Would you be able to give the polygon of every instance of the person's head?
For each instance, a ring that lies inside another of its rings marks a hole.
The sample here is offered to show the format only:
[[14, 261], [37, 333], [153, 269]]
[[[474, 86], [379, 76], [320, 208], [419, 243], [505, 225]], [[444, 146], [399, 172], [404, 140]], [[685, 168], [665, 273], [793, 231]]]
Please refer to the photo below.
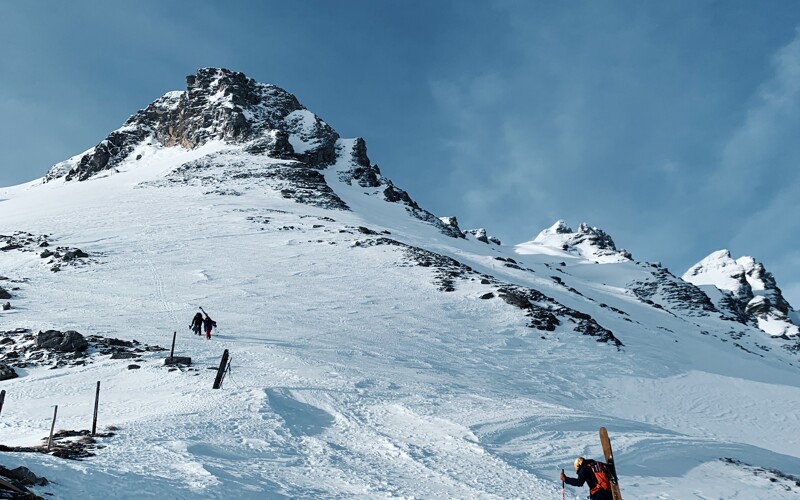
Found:
[[582, 457], [577, 457], [574, 462], [574, 466], [576, 471], [580, 468], [584, 461], [584, 458]]

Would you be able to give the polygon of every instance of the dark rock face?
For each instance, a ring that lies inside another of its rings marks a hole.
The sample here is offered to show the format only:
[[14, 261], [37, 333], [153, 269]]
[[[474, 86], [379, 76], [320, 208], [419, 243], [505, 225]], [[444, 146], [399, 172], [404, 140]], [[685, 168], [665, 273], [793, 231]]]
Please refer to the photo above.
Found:
[[19, 376], [14, 369], [4, 363], [0, 363], [0, 380], [6, 380], [16, 378]]
[[62, 332], [54, 330], [48, 330], [38, 334], [36, 340], [37, 347], [48, 349], [60, 352], [80, 352], [85, 351], [88, 347], [88, 343], [84, 337], [76, 331], [71, 331]]
[[[126, 121], [122, 128], [112, 133], [75, 163], [63, 162], [53, 167], [45, 179], [50, 180], [64, 176], [66, 180], [85, 181], [100, 172], [113, 169], [125, 160], [139, 144], [156, 143], [167, 147], [176, 146], [192, 149], [213, 140], [220, 140], [233, 144], [247, 144], [252, 154], [271, 154], [278, 158], [295, 159], [312, 168], [324, 167], [335, 160], [338, 135], [331, 127], [304, 108], [293, 95], [274, 85], [261, 84], [239, 72], [215, 68], [202, 68], [194, 75], [187, 77], [187, 89], [183, 92], [170, 92], [138, 112]], [[302, 146], [302, 150], [292, 147], [289, 137], [294, 137]]]
[[10, 293], [6, 290], [4, 288], [0, 287], [0, 299], [11, 299], [12, 297]]

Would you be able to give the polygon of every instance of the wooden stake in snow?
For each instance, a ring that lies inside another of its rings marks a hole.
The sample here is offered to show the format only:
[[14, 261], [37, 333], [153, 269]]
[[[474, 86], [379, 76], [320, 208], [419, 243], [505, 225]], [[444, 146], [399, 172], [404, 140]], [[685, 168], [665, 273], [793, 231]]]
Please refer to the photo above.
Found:
[[49, 437], [47, 447], [47, 451], [49, 452], [51, 447], [53, 434], [55, 426], [57, 414], [58, 405], [55, 405], [54, 414]]
[[213, 389], [217, 389], [221, 388], [222, 381], [228, 364], [229, 354], [229, 350], [225, 349], [217, 372], [213, 387]]
[[175, 331], [173, 335], [172, 345], [171, 350], [170, 357], [171, 359], [174, 355], [174, 353], [176, 337], [177, 332]]
[[95, 400], [93, 420], [92, 429], [92, 436], [96, 435], [96, 429], [98, 414], [99, 403], [100, 383], [98, 380], [96, 388], [96, 395]]

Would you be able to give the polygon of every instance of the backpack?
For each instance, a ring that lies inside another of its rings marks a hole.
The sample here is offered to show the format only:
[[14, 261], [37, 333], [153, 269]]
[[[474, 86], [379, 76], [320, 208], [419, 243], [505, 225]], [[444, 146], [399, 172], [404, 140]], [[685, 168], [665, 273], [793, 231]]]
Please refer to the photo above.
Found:
[[590, 491], [590, 495], [594, 495], [598, 491], [611, 491], [611, 485], [606, 464], [601, 462], [593, 462], [590, 466], [596, 480], [596, 484]]

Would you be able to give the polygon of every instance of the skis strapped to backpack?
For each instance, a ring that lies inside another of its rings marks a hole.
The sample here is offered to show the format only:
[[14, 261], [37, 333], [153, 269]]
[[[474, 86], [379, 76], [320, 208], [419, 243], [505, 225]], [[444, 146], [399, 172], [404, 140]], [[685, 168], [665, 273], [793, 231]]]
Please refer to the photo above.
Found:
[[608, 433], [605, 427], [601, 427], [599, 430], [600, 439], [607, 467], [611, 490], [614, 500], [622, 500], [622, 498], [619, 487], [617, 474], [616, 472], [612, 449]]

